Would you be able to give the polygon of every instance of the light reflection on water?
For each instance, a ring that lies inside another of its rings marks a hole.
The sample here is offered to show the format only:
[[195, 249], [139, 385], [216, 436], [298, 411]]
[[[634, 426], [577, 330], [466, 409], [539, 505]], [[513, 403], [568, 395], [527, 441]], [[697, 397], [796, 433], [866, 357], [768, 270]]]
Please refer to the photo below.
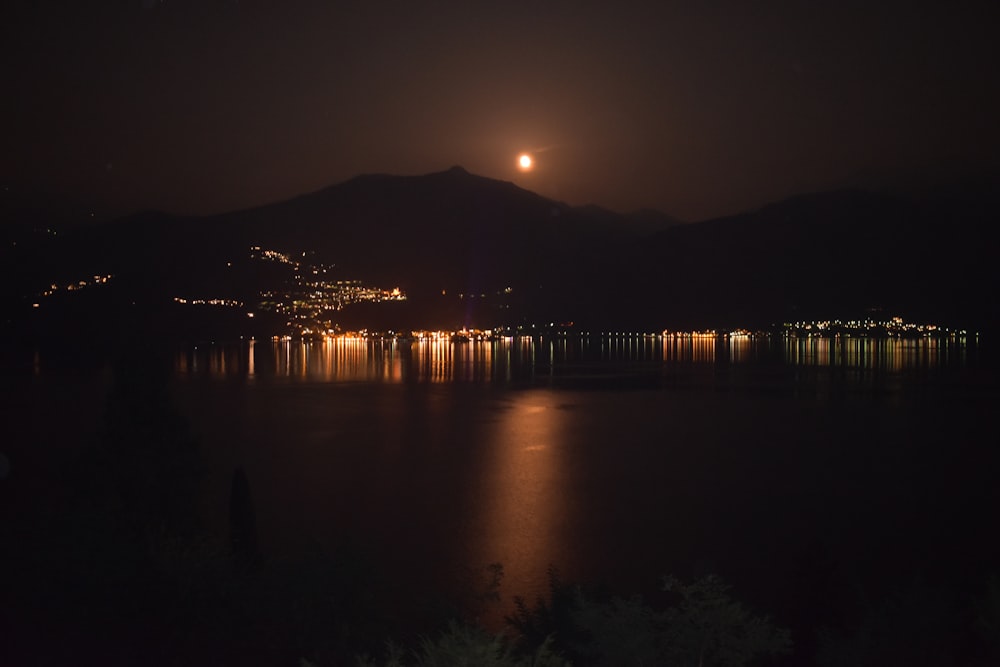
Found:
[[912, 368], [928, 368], [955, 362], [962, 363], [966, 361], [967, 346], [953, 339], [931, 338], [914, 339], [838, 337], [834, 338], [792, 338], [785, 341], [786, 360], [797, 365], [836, 366], [900, 371]]
[[320, 341], [251, 341], [239, 344], [203, 346], [176, 353], [175, 370], [182, 375], [256, 378], [265, 376], [328, 382], [509, 383], [513, 381], [583, 372], [616, 363], [667, 366], [681, 364], [710, 366], [752, 364], [768, 361], [792, 367], [821, 367], [898, 372], [964, 364], [968, 361], [968, 346], [963, 338], [939, 338], [797, 337], [680, 335], [594, 336], [582, 335], [574, 337], [540, 337], [500, 338], [490, 341], [466, 341], [432, 340], [410, 341], [355, 338], [333, 338]]
[[483, 474], [474, 481], [478, 492], [472, 500], [478, 507], [472, 525], [477, 526], [476, 539], [470, 540], [466, 560], [471, 563], [503, 562], [508, 576], [520, 589], [542, 594], [546, 582], [545, 572], [565, 547], [560, 542], [560, 528], [568, 523], [572, 512], [566, 496], [567, 444], [573, 442], [567, 423], [571, 416], [558, 405], [552, 393], [532, 392], [508, 397], [492, 427], [483, 431]]
[[[795, 338], [751, 336], [639, 336], [509, 337], [481, 342], [339, 339], [204, 346], [177, 354], [175, 396], [205, 444], [208, 467], [218, 472], [206, 506], [225, 508], [233, 467], [242, 465], [253, 485], [259, 532], [265, 550], [293, 549], [309, 537], [327, 545], [349, 538], [369, 549], [380, 572], [406, 574], [392, 585], [414, 600], [420, 586], [465, 587], [458, 572], [497, 561], [504, 565], [503, 603], [480, 619], [501, 626], [515, 594], [531, 601], [546, 592], [548, 567], [591, 581], [608, 578], [630, 592], [672, 569], [714, 559], [724, 574], [744, 568], [780, 586], [809, 541], [823, 538], [848, 555], [863, 552], [865, 560], [894, 557], [879, 553], [886, 524], [920, 526], [901, 538], [927, 545], [926, 531], [950, 531], [946, 502], [985, 514], [990, 504], [971, 500], [995, 461], [979, 450], [977, 433], [991, 416], [991, 389], [949, 394], [950, 383], [908, 382], [911, 372], [976, 365], [978, 349], [957, 339]], [[928, 523], [920, 502], [899, 503], [898, 498], [923, 499], [928, 488], [942, 489], [932, 500], [941, 524]], [[941, 443], [964, 453], [942, 456]]]
[[[454, 572], [499, 560], [506, 568], [498, 624], [515, 594], [531, 600], [546, 592], [546, 567], [591, 581], [614, 576], [628, 593], [674, 568], [715, 560], [723, 577], [742, 568], [779, 588], [793, 586], [788, 576], [809, 543], [831, 544], [830, 559], [897, 562], [897, 553], [919, 553], [933, 545], [959, 544], [955, 554], [975, 553], [995, 506], [995, 373], [968, 375], [975, 384], [963, 385], [945, 372], [942, 391], [901, 391], [909, 371], [974, 367], [986, 357], [971, 339], [773, 338], [754, 336], [639, 336], [518, 337], [479, 342], [336, 339], [313, 342], [248, 341], [241, 344], [201, 346], [176, 353], [173, 399], [203, 446], [206, 519], [224, 535], [233, 469], [243, 467], [252, 486], [262, 548], [270, 557], [313, 539], [331, 546], [349, 538], [371, 551], [379, 572], [403, 592], [425, 585], [414, 573], [462, 587]], [[108, 378], [82, 385], [45, 375], [7, 401], [5, 455], [40, 451], [97, 430]], [[683, 391], [708, 385], [749, 391]], [[583, 391], [596, 386], [630, 391]], [[668, 386], [682, 391], [644, 391]]]

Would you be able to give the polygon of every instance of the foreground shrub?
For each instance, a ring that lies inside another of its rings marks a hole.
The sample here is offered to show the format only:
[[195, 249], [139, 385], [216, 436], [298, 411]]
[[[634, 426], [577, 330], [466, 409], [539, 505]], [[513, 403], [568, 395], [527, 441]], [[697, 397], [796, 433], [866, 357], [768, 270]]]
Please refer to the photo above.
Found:
[[515, 655], [515, 646], [501, 634], [490, 634], [478, 627], [452, 621], [437, 638], [422, 637], [418, 649], [408, 652], [391, 643], [387, 646], [386, 655], [382, 661], [365, 656], [358, 659], [358, 667], [569, 667], [569, 663], [557, 655], [551, 648], [549, 640], [544, 641], [536, 650], [526, 655]]

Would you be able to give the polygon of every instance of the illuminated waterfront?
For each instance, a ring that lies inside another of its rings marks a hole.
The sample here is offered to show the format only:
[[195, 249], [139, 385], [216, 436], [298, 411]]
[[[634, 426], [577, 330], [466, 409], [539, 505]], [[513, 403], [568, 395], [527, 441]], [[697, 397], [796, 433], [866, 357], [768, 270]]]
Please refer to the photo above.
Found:
[[280, 377], [329, 382], [509, 382], [529, 377], [562, 376], [597, 370], [615, 363], [631, 364], [631, 370], [655, 371], [658, 364], [666, 369], [681, 364], [747, 365], [770, 361], [793, 367], [821, 367], [876, 371], [905, 372], [966, 363], [977, 351], [976, 340], [955, 336], [905, 338], [841, 336], [832, 337], [711, 334], [667, 334], [496, 336], [486, 340], [457, 339], [442, 332], [410, 339], [352, 336], [328, 337], [318, 341], [302, 340], [248, 341], [225, 345], [202, 345], [177, 352], [174, 369], [181, 375]]

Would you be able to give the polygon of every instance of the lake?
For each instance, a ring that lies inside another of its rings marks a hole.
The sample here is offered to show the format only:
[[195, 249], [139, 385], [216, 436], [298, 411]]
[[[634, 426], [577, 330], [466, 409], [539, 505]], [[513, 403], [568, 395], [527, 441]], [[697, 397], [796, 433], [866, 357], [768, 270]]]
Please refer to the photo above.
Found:
[[[524, 338], [488, 342], [331, 340], [317, 343], [258, 342], [184, 350], [176, 355], [175, 397], [205, 443], [213, 468], [221, 477], [238, 465], [246, 469], [258, 511], [259, 532], [268, 549], [283, 549], [312, 538], [328, 544], [348, 536], [380, 556], [390, 570], [447, 588], [457, 573], [496, 561], [505, 565], [504, 597], [544, 593], [549, 565], [569, 577], [641, 589], [666, 572], [708, 570], [773, 587], [815, 549], [842, 563], [938, 563], [987, 538], [995, 458], [995, 378], [978, 368], [975, 346], [963, 340], [923, 339], [596, 336], [572, 338]], [[224, 509], [229, 488], [222, 484], [214, 505]]]
[[[335, 339], [313, 342], [252, 341], [186, 348], [172, 353], [171, 398], [200, 441], [207, 479], [204, 509], [209, 523], [225, 531], [232, 473], [241, 465], [251, 485], [261, 551], [270, 558], [292, 557], [314, 542], [334, 551], [347, 543], [365, 555], [402, 609], [430, 591], [457, 598], [482, 583], [487, 564], [503, 564], [502, 602], [481, 612], [486, 623], [498, 624], [515, 597], [544, 595], [550, 566], [565, 580], [601, 583], [623, 593], [654, 590], [661, 574], [692, 576], [714, 571], [733, 584], [738, 597], [792, 625], [826, 617], [814, 607], [847, 608], [844, 589], [919, 576], [934, 581], [970, 580], [1000, 566], [993, 537], [997, 504], [997, 377], [976, 340], [593, 335], [574, 337], [529, 337], [476, 342]], [[106, 372], [72, 377], [44, 370], [44, 359], [36, 374], [6, 380], [13, 472], [22, 459], [40, 466], [47, 441], [92, 427], [111, 377]]]

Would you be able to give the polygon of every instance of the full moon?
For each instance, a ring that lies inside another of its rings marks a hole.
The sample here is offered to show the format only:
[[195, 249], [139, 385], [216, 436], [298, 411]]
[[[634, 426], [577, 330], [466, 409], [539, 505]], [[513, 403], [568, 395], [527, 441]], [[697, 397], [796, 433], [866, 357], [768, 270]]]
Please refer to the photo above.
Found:
[[528, 171], [532, 169], [533, 165], [533, 160], [531, 156], [525, 153], [526, 154], [521, 154], [518, 158], [518, 166], [521, 171]]

